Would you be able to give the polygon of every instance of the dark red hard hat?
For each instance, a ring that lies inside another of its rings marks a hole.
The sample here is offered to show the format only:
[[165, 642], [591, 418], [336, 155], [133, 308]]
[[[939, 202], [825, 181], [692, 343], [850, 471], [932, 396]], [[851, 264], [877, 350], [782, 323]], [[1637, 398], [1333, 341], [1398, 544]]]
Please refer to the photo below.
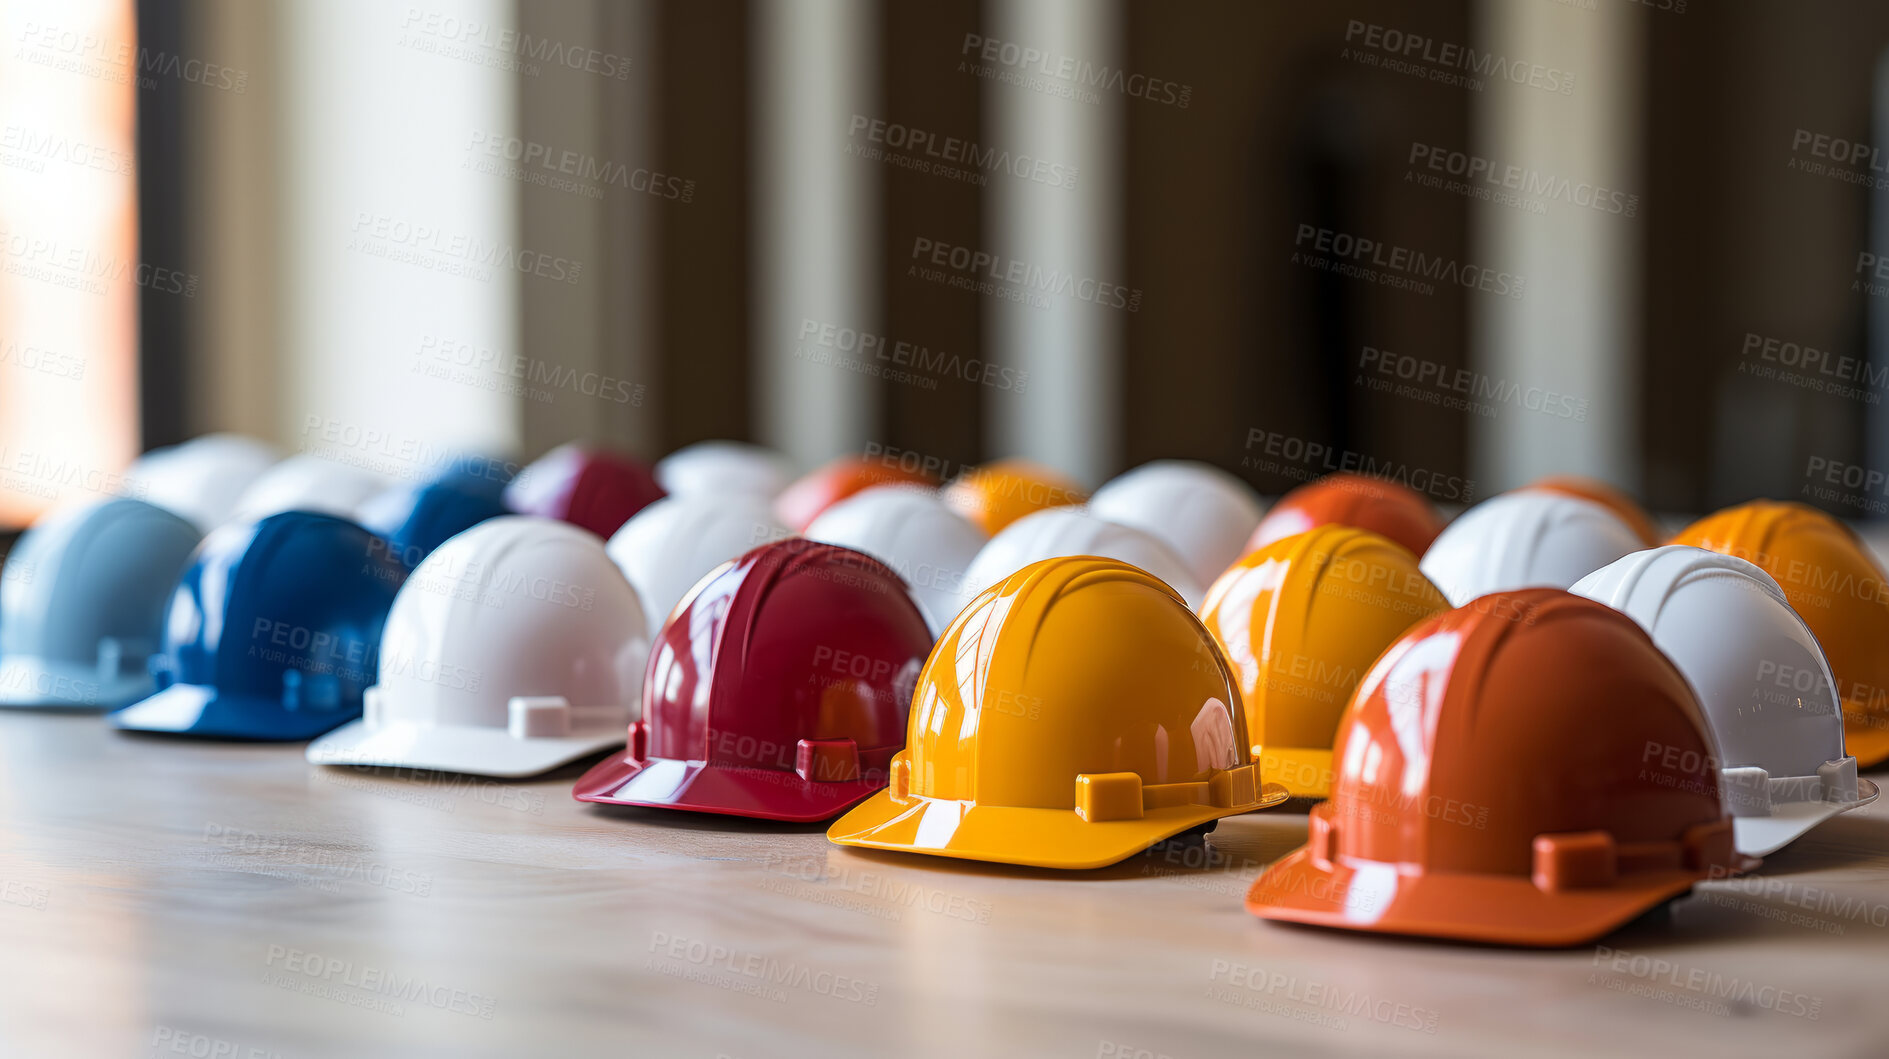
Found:
[[583, 527], [607, 539], [636, 512], [666, 495], [649, 466], [632, 457], [568, 443], [551, 450], [520, 472], [505, 490], [505, 503], [514, 512], [556, 519]]
[[912, 693], [934, 640], [907, 586], [888, 566], [858, 551], [792, 537], [758, 547], [706, 576], [671, 616], [653, 644], [644, 683], [642, 719], [630, 724], [627, 750], [596, 765], [579, 780], [572, 794], [582, 801], [662, 807], [795, 822], [818, 821], [837, 815], [887, 784], [890, 759], [904, 745]]

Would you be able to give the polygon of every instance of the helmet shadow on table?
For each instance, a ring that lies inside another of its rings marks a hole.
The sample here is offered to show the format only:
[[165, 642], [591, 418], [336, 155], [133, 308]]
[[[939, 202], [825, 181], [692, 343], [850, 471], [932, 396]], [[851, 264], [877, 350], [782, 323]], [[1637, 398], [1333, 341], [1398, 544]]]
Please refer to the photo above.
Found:
[[777, 835], [824, 834], [831, 821], [795, 823], [713, 813], [654, 807], [589, 803], [584, 808], [590, 817], [665, 829], [695, 832], [717, 831], [742, 834]]
[[1305, 817], [1277, 811], [1244, 814], [1220, 819], [1208, 827], [1187, 832], [1139, 851], [1116, 863], [1092, 869], [1045, 868], [865, 847], [833, 846], [841, 855], [883, 865], [943, 874], [1085, 882], [1145, 880], [1152, 876], [1206, 877], [1240, 875], [1240, 889], [1269, 864], [1305, 843]]
[[[1849, 812], [1832, 817], [1783, 848], [1765, 856], [1763, 865], [1750, 874], [1761, 876], [1781, 876], [1858, 867], [1875, 861], [1881, 869], [1885, 850], [1889, 850], [1889, 816], [1866, 808], [1860, 812]], [[1888, 779], [1879, 772], [1874, 775], [1878, 783]]]

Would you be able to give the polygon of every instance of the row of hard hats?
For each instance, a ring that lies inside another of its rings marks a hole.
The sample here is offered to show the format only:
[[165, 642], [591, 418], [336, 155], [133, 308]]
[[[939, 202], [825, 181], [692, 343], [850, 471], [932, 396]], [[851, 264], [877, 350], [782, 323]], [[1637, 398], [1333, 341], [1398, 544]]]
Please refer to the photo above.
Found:
[[[767, 500], [785, 476], [757, 453], [724, 447], [670, 457], [669, 497], [643, 506], [609, 541], [540, 517], [494, 517], [452, 537], [419, 562], [364, 527], [300, 511], [222, 526], [201, 545], [171, 599], [156, 668], [162, 690], [114, 716], [121, 726], [303, 739], [365, 714], [310, 746], [310, 760], [525, 775], [628, 741], [577, 784], [578, 798], [812, 821], [858, 806], [832, 828], [834, 841], [1017, 863], [1086, 868], [1292, 794], [1332, 798], [1315, 812], [1311, 844], [1256, 883], [1251, 905], [1264, 916], [1531, 943], [1571, 937], [1783, 844], [1827, 816], [1875, 797], [1844, 750], [1844, 715], [1866, 722], [1884, 712], [1864, 649], [1826, 666], [1806, 603], [1881, 631], [1889, 599], [1873, 561], [1841, 524], [1796, 505], [1746, 505], [1682, 533], [1720, 554], [1679, 546], [1626, 555], [1650, 537], [1571, 489], [1534, 489], [1488, 501], [1442, 531], [1424, 499], [1392, 484], [1342, 475], [1294, 491], [1265, 517], [1238, 480], [1199, 465], [1154, 463], [1111, 481], [1081, 510], [1073, 487], [1010, 465], [963, 477], [943, 493], [849, 486], [874, 475], [858, 461], [818, 471]], [[0, 661], [34, 658], [9, 642], [17, 587], [51, 585], [13, 570], [64, 569], [59, 548], [137, 554], [97, 515], [35, 526], [9, 560]], [[603, 517], [571, 499], [587, 461], [556, 451], [568, 472], [533, 482], [540, 505]], [[1465, 872], [1530, 927], [1441, 899]], [[96, 675], [137, 660], [135, 627], [93, 642]], [[184, 553], [195, 531], [145, 504], [111, 501], [169, 532]], [[1399, 879], [1397, 864], [1433, 867], [1428, 885]], [[1414, 549], [1345, 522], [1409, 535]], [[1516, 873], [1547, 902], [1511, 890]], [[1758, 567], [1791, 571], [1782, 589]], [[1822, 596], [1790, 598], [1793, 582]]]

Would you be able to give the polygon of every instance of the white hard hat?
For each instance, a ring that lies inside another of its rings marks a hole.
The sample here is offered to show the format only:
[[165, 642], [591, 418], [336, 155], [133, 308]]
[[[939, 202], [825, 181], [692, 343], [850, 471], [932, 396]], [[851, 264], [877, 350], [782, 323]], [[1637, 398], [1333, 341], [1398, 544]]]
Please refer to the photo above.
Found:
[[391, 480], [373, 472], [310, 454], [296, 454], [274, 465], [254, 480], [238, 501], [233, 519], [252, 520], [287, 511], [308, 511], [355, 519], [367, 503], [392, 484]]
[[1470, 508], [1447, 526], [1421, 558], [1420, 569], [1456, 607], [1487, 593], [1534, 587], [1568, 588], [1583, 576], [1643, 546], [1633, 529], [1599, 503], [1543, 491], [1527, 490], [1500, 495]]
[[1108, 520], [1141, 529], [1164, 541], [1186, 562], [1197, 583], [1210, 584], [1244, 553], [1244, 545], [1263, 516], [1262, 506], [1250, 487], [1234, 476], [1208, 464], [1195, 461], [1159, 460], [1141, 465], [1109, 481], [1094, 493], [1087, 505], [1091, 514]]
[[399, 766], [503, 777], [530, 776], [626, 741], [628, 724], [640, 717], [640, 691], [650, 641], [641, 604], [594, 534], [563, 522], [528, 516], [505, 516], [485, 521], [453, 537], [422, 561], [399, 590], [387, 619], [378, 654], [378, 682], [366, 691], [364, 716], [312, 742], [306, 756], [316, 764]]
[[985, 533], [946, 504], [934, 490], [910, 486], [891, 485], [869, 488], [826, 509], [806, 528], [806, 538], [851, 548], [873, 556], [892, 568], [910, 586], [934, 636], [943, 632], [964, 602], [963, 589], [969, 566], [986, 542]]
[[1089, 555], [1116, 559], [1138, 567], [1164, 581], [1183, 597], [1190, 609], [1197, 609], [1203, 596], [1202, 586], [1170, 547], [1149, 533], [1100, 518], [1079, 507], [1057, 507], [1036, 511], [1006, 526], [979, 551], [966, 573], [963, 600], [966, 604], [979, 593], [1027, 565], [1048, 558], [1078, 555]]
[[711, 440], [691, 444], [672, 453], [656, 464], [654, 475], [665, 491], [673, 495], [740, 493], [754, 494], [770, 499], [780, 493], [792, 479], [792, 470], [785, 456], [767, 447], [727, 440]]
[[1684, 675], [1700, 699], [1717, 744], [1726, 809], [1733, 815], [1735, 847], [1748, 856], [1764, 856], [1782, 847], [1828, 818], [1876, 799], [1877, 784], [1857, 776], [1857, 760], [1845, 753], [1840, 698], [1822, 649], [1772, 577], [1746, 560], [1694, 547], [1668, 546], [1635, 552], [1581, 579], [1571, 590], [1618, 609], [1639, 623]]
[[239, 499], [252, 483], [282, 457], [273, 447], [254, 439], [233, 433], [206, 434], [177, 445], [154, 449], [140, 456], [126, 472], [124, 492], [187, 519], [205, 533], [233, 517]]
[[723, 563], [765, 543], [792, 535], [778, 520], [764, 497], [736, 493], [716, 495], [674, 495], [658, 500], [638, 512], [610, 537], [606, 554], [639, 593], [651, 634], [660, 629], [675, 607], [703, 577]]

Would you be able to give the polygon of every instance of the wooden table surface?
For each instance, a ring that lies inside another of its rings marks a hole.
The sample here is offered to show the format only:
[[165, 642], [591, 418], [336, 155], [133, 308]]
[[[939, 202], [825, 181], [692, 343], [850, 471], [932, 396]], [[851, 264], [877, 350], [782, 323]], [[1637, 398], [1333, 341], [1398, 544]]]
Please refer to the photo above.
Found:
[[113, 732], [96, 716], [0, 710], [0, 1054], [7, 1056], [729, 1056], [838, 1055], [1144, 1057], [1503, 1053], [1881, 1056], [1889, 1051], [1889, 809], [1880, 803], [1832, 822], [1771, 859], [1756, 880], [1716, 882], [1591, 947], [1537, 953], [1352, 935], [1259, 922], [1240, 901], [1257, 869], [1303, 841], [1303, 805], [1223, 821], [1207, 847], [1168, 847], [1092, 873], [1017, 870], [831, 846], [819, 828], [577, 804], [567, 796], [574, 770], [535, 783], [308, 766], [299, 745], [218, 744]]

